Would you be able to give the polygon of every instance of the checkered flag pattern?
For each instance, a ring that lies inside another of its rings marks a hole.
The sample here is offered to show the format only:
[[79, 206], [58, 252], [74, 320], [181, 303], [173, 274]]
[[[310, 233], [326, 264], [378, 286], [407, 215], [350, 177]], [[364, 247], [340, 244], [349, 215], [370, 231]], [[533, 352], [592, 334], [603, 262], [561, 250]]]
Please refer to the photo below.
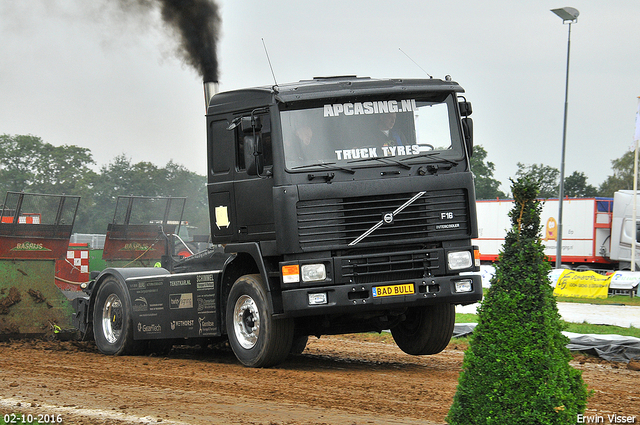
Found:
[[78, 269], [82, 273], [89, 273], [89, 250], [67, 250], [67, 258], [68, 262]]

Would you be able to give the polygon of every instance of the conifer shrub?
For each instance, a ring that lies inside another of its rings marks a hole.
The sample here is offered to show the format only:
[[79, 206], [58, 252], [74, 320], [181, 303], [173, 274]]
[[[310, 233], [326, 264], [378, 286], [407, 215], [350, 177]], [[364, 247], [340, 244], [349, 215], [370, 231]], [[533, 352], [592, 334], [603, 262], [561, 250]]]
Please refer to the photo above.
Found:
[[490, 288], [478, 311], [478, 324], [474, 331], [464, 358], [463, 366], [453, 404], [446, 419], [452, 425], [494, 424], [575, 424], [578, 414], [584, 413], [587, 397], [587, 389], [580, 372], [569, 365], [570, 353], [566, 346], [568, 339], [561, 333], [562, 325], [548, 276], [550, 269], [540, 238], [540, 215], [542, 204], [536, 200], [540, 185], [525, 177], [512, 182], [514, 206], [510, 214], [512, 228], [507, 233]]

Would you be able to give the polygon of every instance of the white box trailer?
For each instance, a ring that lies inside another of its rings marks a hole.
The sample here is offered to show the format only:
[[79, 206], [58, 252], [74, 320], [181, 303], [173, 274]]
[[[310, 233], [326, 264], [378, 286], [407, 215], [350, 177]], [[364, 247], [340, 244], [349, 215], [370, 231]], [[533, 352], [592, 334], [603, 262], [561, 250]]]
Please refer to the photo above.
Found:
[[[610, 251], [614, 202], [614, 198], [574, 198], [563, 200], [562, 262], [573, 267], [583, 265], [592, 268], [610, 268], [618, 263], [618, 257], [612, 257]], [[478, 222], [478, 238], [473, 241], [479, 248], [481, 261], [486, 263], [495, 261], [502, 248], [507, 231], [510, 227], [509, 211], [513, 208], [513, 200], [486, 200], [476, 202]], [[545, 247], [545, 254], [555, 263], [557, 244], [559, 199], [549, 199], [544, 201], [541, 214], [542, 242]]]
[[[638, 230], [638, 223], [640, 223], [640, 199], [637, 200], [636, 211], [636, 221], [634, 226], [633, 213], [633, 202], [634, 192], [630, 190], [624, 190], [614, 193], [613, 204], [614, 204], [611, 231], [610, 256], [612, 260], [620, 263], [619, 270], [628, 270], [631, 262], [632, 247], [634, 236], [634, 228], [635, 227], [636, 241], [640, 235], [640, 230]], [[640, 244], [636, 245], [635, 260], [636, 265], [635, 270], [640, 270]]]

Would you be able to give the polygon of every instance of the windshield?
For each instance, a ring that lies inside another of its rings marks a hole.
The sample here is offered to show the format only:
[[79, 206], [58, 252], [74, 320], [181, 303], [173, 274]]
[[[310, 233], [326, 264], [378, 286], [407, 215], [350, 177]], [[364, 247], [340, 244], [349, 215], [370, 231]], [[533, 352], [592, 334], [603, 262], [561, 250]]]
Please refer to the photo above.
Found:
[[422, 100], [414, 98], [326, 104], [304, 109], [282, 111], [281, 120], [286, 166], [289, 170], [304, 169], [327, 164], [337, 166], [353, 166], [357, 162], [359, 166], [377, 166], [386, 161], [373, 161], [379, 157], [405, 161], [413, 157], [429, 160], [441, 155], [448, 160], [460, 159], [463, 152], [460, 139], [453, 95], [448, 95], [445, 99], [433, 100]]

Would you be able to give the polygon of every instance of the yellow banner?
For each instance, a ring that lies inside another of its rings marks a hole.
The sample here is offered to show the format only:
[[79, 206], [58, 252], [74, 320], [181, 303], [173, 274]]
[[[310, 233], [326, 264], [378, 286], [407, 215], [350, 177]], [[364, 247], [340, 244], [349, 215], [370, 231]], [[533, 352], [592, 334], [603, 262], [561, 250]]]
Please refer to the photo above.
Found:
[[558, 279], [553, 293], [557, 296], [587, 298], [601, 298], [606, 299], [608, 296], [608, 292], [611, 276], [604, 276], [592, 271], [579, 272], [571, 270], [564, 270]]

